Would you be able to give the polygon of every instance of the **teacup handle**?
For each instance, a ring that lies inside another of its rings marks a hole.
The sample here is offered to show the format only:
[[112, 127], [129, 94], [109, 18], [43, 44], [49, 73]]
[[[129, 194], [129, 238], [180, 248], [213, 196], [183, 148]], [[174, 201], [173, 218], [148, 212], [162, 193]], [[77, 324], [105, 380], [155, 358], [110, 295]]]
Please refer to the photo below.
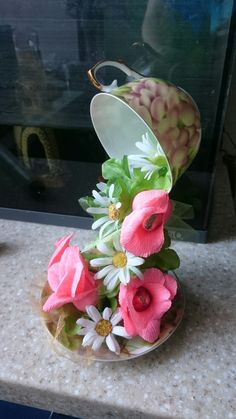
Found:
[[96, 74], [98, 70], [102, 68], [102, 67], [109, 66], [117, 68], [124, 72], [127, 76], [132, 77], [136, 80], [142, 78], [143, 76], [129, 67], [123, 62], [121, 60], [117, 61], [115, 61], [103, 60], [94, 65], [89, 71], [88, 69], [88, 76], [93, 85], [100, 90], [104, 92], [109, 92], [118, 87], [117, 82], [117, 80], [113, 80], [113, 82], [109, 85], [104, 85], [98, 81]]

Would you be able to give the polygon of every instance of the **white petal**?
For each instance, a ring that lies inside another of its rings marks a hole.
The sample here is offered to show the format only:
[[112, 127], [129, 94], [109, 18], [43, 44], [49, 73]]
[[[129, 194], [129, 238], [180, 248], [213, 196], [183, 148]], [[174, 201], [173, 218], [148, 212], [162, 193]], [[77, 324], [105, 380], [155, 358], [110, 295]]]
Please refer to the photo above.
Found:
[[92, 225], [92, 229], [94, 230], [98, 228], [103, 224], [106, 223], [107, 220], [109, 219], [108, 216], [104, 216], [106, 217], [102, 217], [95, 221]]
[[116, 326], [114, 327], [113, 328], [112, 333], [117, 334], [115, 335], [121, 336], [125, 338], [131, 338], [126, 331], [124, 327], [120, 326]]
[[92, 348], [93, 352], [94, 351], [98, 350], [101, 346], [105, 338], [102, 336], [97, 336], [93, 343]]
[[107, 206], [109, 203], [109, 201], [107, 197], [103, 197], [95, 190], [93, 190], [92, 193], [93, 196], [98, 203], [103, 206]]
[[96, 338], [97, 336], [96, 332], [92, 331], [88, 332], [84, 337], [82, 343], [83, 346], [88, 346], [92, 345], [92, 344]]
[[137, 268], [135, 267], [131, 267], [129, 268], [139, 279], [143, 279], [144, 278], [143, 273]]
[[90, 318], [92, 318], [93, 321], [97, 323], [98, 321], [102, 319], [102, 316], [101, 315], [95, 306], [94, 306], [91, 305], [86, 307], [86, 311]]
[[108, 290], [112, 290], [116, 287], [119, 282], [119, 278], [117, 274], [116, 276], [115, 276], [109, 280], [109, 284], [108, 282], [107, 287]]
[[124, 270], [126, 269], [123, 268], [121, 269], [120, 270], [119, 278], [120, 280], [123, 284], [127, 284], [128, 283], [130, 278], [128, 272]]
[[100, 182], [96, 184], [97, 189], [101, 190], [99, 191], [104, 191], [105, 190], [107, 185], [105, 184], [107, 183], [101, 182]]
[[110, 320], [110, 322], [111, 322], [113, 326], [117, 325], [122, 319], [121, 313], [117, 310], [118, 311], [115, 311]]
[[124, 250], [121, 244], [120, 243], [120, 239], [117, 235], [113, 240], [113, 242], [114, 248], [118, 251], [124, 251]]
[[104, 277], [111, 271], [114, 269], [113, 265], [110, 265], [105, 267], [95, 274], [95, 279], [100, 279]]
[[111, 184], [109, 190], [109, 199], [112, 200], [114, 191], [114, 184]]
[[136, 145], [136, 147], [142, 151], [142, 152], [148, 156], [152, 157], [153, 156], [152, 152], [153, 154], [153, 148], [146, 144], [139, 142], [137, 142]]
[[77, 320], [76, 323], [77, 324], [83, 327], [90, 329], [94, 329], [95, 324], [94, 323], [93, 321], [87, 319], [81, 318]]
[[106, 338], [106, 343], [110, 351], [114, 352], [118, 355], [120, 352], [120, 347], [117, 341], [113, 335], [111, 334], [109, 334]]
[[93, 207], [88, 207], [86, 211], [90, 214], [108, 214], [108, 210], [107, 208]]
[[128, 267], [129, 265], [132, 266], [138, 266], [143, 264], [144, 263], [144, 259], [140, 257], [132, 256], [129, 257], [129, 255], [127, 255], [128, 257]]
[[90, 265], [93, 267], [97, 267], [104, 266], [112, 264], [112, 258], [110, 257], [105, 257], [103, 258], [99, 258], [93, 259], [90, 261]]
[[98, 242], [97, 248], [101, 253], [112, 256], [114, 253], [114, 251], [106, 246], [105, 243], [101, 242], [99, 244]]
[[119, 203], [116, 203], [115, 208], [116, 206], [116, 210], [117, 209], [121, 208], [122, 205], [121, 202], [117, 202]]
[[103, 312], [102, 316], [104, 320], [109, 320], [112, 314], [112, 312], [111, 308], [107, 307], [106, 307]]
[[[103, 236], [104, 230], [106, 230], [109, 225], [114, 224], [114, 220], [110, 220], [108, 216], [107, 219], [106, 223], [101, 227], [101, 228], [99, 232], [99, 234], [100, 240]], [[108, 230], [107, 230], [105, 234], [108, 234]]]

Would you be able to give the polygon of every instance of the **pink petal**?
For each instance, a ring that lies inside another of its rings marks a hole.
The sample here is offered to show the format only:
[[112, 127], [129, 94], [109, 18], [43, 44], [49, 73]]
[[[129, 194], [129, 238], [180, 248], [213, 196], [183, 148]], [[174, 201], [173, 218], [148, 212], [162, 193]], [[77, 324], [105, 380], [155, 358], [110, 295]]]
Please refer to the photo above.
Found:
[[152, 231], [148, 231], [143, 228], [143, 221], [151, 216], [156, 210], [152, 208], [147, 208], [136, 210], [131, 213], [124, 219], [121, 230], [120, 242], [125, 249], [137, 256], [147, 257], [153, 253], [158, 252], [161, 248], [164, 242], [163, 223], [156, 229]]
[[91, 289], [86, 292], [83, 293], [76, 298], [72, 301], [76, 308], [81, 311], [86, 311], [86, 307], [90, 305], [92, 305], [96, 306], [98, 302], [98, 289], [96, 285], [96, 288]]
[[43, 307], [43, 311], [48, 312], [54, 309], [56, 309], [64, 305], [65, 304], [70, 303], [72, 299], [71, 297], [59, 296], [55, 293], [53, 293], [47, 300]]
[[49, 267], [53, 264], [59, 262], [65, 250], [69, 245], [70, 241], [73, 236], [73, 233], [69, 235], [64, 237], [56, 242], [56, 245], [57, 247], [54, 253], [53, 254], [48, 266]]
[[146, 190], [148, 191], [144, 191], [137, 194], [134, 199], [132, 205], [133, 210], [140, 209], [149, 206], [156, 207], [156, 212], [158, 213], [165, 212], [168, 206], [169, 198], [168, 193], [163, 190]]
[[59, 271], [59, 263], [54, 263], [56, 264], [51, 265], [48, 270], [48, 282], [50, 286], [50, 288], [54, 291], [56, 290], [60, 282]]
[[147, 327], [141, 330], [139, 335], [146, 341], [153, 343], [158, 337], [160, 333], [160, 324], [161, 324], [160, 320], [156, 319], [152, 319], [148, 324]]
[[177, 292], [177, 283], [175, 279], [170, 275], [167, 274], [163, 274], [163, 275], [165, 279], [165, 286], [169, 291], [171, 295], [171, 299], [173, 300]]

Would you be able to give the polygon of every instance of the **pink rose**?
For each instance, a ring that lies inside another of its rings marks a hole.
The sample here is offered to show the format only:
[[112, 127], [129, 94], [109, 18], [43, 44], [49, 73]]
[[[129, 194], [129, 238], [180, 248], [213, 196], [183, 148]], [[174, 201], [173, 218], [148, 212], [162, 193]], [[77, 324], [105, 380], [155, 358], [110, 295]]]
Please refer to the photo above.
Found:
[[135, 196], [132, 206], [133, 212], [124, 219], [121, 229], [121, 236], [120, 240], [123, 247], [136, 256], [146, 257], [160, 250], [164, 242], [164, 226], [170, 217], [172, 212], [172, 206], [167, 193], [162, 190], [149, 190], [141, 192]]
[[80, 253], [79, 247], [69, 245], [72, 234], [63, 238], [56, 243], [57, 247], [49, 263], [48, 272], [48, 282], [53, 292], [49, 297], [43, 307], [43, 311], [50, 311], [60, 307], [68, 303], [73, 303], [80, 311], [85, 311], [87, 305], [96, 305], [98, 298], [98, 281], [94, 281], [94, 274], [88, 271], [86, 262]]
[[160, 270], [153, 268], [144, 271], [144, 279], [142, 280], [134, 278], [126, 285], [121, 284], [120, 287], [119, 297], [120, 311], [124, 322], [124, 326], [127, 332], [131, 336], [141, 336], [144, 340], [152, 343], [158, 338], [160, 331], [161, 318], [171, 307], [172, 301], [176, 294], [177, 288], [177, 284], [175, 280], [172, 276], [162, 273]]

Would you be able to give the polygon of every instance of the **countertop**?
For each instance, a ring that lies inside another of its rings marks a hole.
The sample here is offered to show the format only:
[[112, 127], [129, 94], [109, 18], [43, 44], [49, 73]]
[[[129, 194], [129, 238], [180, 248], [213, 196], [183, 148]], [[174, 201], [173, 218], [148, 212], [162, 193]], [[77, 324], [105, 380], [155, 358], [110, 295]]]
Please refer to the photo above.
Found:
[[[12, 401], [80, 417], [84, 419], [103, 418], [167, 419], [204, 418], [236, 418], [236, 340], [235, 335], [236, 317], [235, 306], [236, 258], [236, 239], [235, 216], [226, 173], [223, 166], [219, 165], [217, 176], [209, 241], [209, 244], [194, 244], [183, 242], [173, 242], [173, 246], [179, 254], [182, 262], [177, 272], [185, 289], [187, 304], [184, 318], [181, 325], [174, 335], [158, 349], [140, 358], [120, 363], [85, 363], [76, 364], [54, 353], [48, 344], [46, 336], [36, 309], [32, 306], [31, 295], [32, 282], [36, 281], [46, 273], [47, 264], [54, 247], [54, 241], [72, 229], [4, 220], [0, 220], [0, 317], [1, 321], [0, 336], [0, 399]], [[90, 231], [78, 230], [76, 237], [79, 244], [85, 243], [91, 235]]]

